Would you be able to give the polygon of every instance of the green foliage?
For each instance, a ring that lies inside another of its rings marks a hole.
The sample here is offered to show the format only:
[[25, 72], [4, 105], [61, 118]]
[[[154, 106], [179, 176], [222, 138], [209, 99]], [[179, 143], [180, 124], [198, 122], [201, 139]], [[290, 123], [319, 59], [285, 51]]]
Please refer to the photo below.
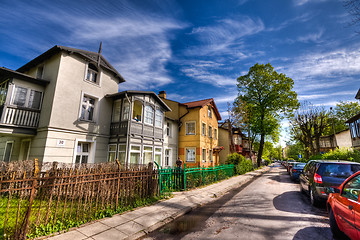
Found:
[[231, 164], [238, 165], [241, 161], [245, 160], [245, 157], [237, 153], [233, 153], [227, 156], [227, 160], [224, 162], [227, 164]]
[[299, 161], [300, 160], [298, 156], [299, 154], [303, 156], [304, 158], [304, 145], [299, 141], [296, 142], [292, 144], [288, 144], [287, 147], [286, 152], [286, 156], [289, 158], [287, 159], [291, 158], [297, 161]]
[[236, 168], [236, 173], [241, 175], [242, 174], [247, 173], [245, 172], [249, 172], [253, 170], [254, 170], [254, 168], [251, 160], [247, 159], [242, 160], [237, 166], [236, 164], [235, 170]]
[[322, 154], [315, 155], [310, 157], [310, 160], [320, 159], [335, 160], [345, 160], [349, 161], [360, 162], [360, 151], [346, 148], [342, 148], [332, 151], [328, 152], [321, 155]]
[[247, 112], [250, 113], [249, 123], [251, 126], [252, 131], [261, 136], [260, 142], [260, 146], [258, 154], [258, 165], [262, 156], [262, 152], [265, 136], [271, 136], [274, 140], [279, 133], [280, 121], [282, 118], [282, 114], [288, 114], [298, 107], [297, 95], [295, 91], [291, 91], [295, 82], [290, 78], [281, 73], [276, 73], [270, 63], [265, 65], [257, 63], [249, 69], [249, 72], [245, 75], [241, 76], [237, 79], [238, 83], [237, 85], [239, 93], [238, 97], [235, 101], [234, 106], [239, 105], [246, 105]]

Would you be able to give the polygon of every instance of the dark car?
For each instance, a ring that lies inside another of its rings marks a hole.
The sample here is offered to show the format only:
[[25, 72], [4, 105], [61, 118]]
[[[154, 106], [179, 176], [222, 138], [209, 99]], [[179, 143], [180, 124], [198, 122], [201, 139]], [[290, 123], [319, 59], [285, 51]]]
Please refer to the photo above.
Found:
[[287, 170], [288, 173], [290, 173], [290, 169], [292, 166], [292, 164], [296, 163], [296, 161], [290, 160], [289, 162], [288, 160], [285, 166]]
[[306, 164], [307, 163], [294, 163], [290, 171], [290, 176], [291, 180], [296, 181], [300, 180], [299, 179], [300, 174], [302, 173], [304, 168]]
[[326, 201], [329, 193], [327, 189], [331, 187], [337, 187], [341, 185], [347, 178], [356, 172], [360, 170], [360, 163], [351, 162], [347, 161], [335, 160], [310, 160], [306, 165], [302, 173], [299, 178], [300, 186], [300, 190], [310, 195], [311, 204], [315, 206], [321, 203]]
[[337, 189], [333, 187], [333, 193], [330, 193], [328, 200], [327, 208], [329, 212], [329, 217], [330, 227], [334, 235], [339, 238], [343, 239], [343, 234], [345, 234], [352, 239], [360, 239], [360, 234], [359, 230], [360, 224], [360, 203], [359, 199], [360, 191], [360, 172], [357, 172], [350, 177], [346, 180]]

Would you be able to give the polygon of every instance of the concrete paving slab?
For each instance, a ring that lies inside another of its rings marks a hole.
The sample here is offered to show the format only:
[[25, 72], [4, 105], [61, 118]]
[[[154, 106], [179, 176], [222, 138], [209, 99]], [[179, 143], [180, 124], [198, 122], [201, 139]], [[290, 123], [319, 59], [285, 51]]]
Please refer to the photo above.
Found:
[[135, 210], [130, 212], [129, 212], [122, 215], [123, 217], [128, 219], [131, 220], [135, 219], [136, 218], [140, 217], [144, 215], [142, 212]]
[[114, 228], [124, 233], [129, 236], [130, 235], [132, 235], [145, 229], [144, 226], [141, 225], [133, 221], [129, 221], [131, 222], [128, 222]]
[[50, 240], [82, 240], [88, 238], [87, 236], [75, 230], [73, 231], [72, 231], [61, 234], [48, 238]]
[[105, 231], [109, 229], [110, 227], [100, 222], [95, 222], [97, 223], [90, 224], [86, 226], [78, 228], [77, 231], [78, 231], [87, 236], [90, 237], [94, 235], [98, 234]]
[[105, 220], [100, 220], [100, 222], [110, 227], [115, 227], [127, 222], [130, 221], [129, 219], [124, 217], [125, 216], [119, 215], [114, 215], [113, 217], [104, 219]]
[[93, 237], [94, 240], [121, 240], [126, 238], [129, 236], [124, 233], [114, 228], [107, 230], [106, 231], [94, 236]]
[[145, 229], [150, 227], [151, 226], [155, 224], [159, 221], [158, 219], [149, 217], [148, 215], [144, 215], [144, 216], [134, 219], [133, 221], [143, 226]]

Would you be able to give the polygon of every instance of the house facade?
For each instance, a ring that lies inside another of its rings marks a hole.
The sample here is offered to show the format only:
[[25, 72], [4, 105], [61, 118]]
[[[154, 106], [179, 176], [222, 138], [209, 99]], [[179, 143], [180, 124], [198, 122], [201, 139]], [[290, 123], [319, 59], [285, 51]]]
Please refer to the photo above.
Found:
[[169, 160], [164, 158], [169, 155], [168, 150], [168, 144], [165, 144], [164, 137], [167, 130], [165, 127], [165, 112], [171, 110], [154, 92], [138, 91], [126, 91], [108, 95], [106, 97], [113, 100], [113, 105], [110, 132], [110, 142], [108, 146], [108, 161], [119, 160], [121, 164], [147, 164], [154, 161], [163, 166], [165, 162], [168, 164]]
[[178, 157], [188, 166], [214, 166], [219, 164], [219, 153], [221, 149], [218, 144], [218, 122], [221, 118], [213, 99], [208, 99], [185, 103], [180, 103], [166, 98], [166, 94], [163, 90], [158, 96], [173, 110], [165, 114], [167, 118], [172, 119], [178, 123]]
[[320, 152], [328, 152], [337, 148], [348, 148], [352, 147], [352, 142], [351, 138], [350, 129], [345, 129], [347, 130], [340, 131], [334, 134], [329, 135], [320, 137]]
[[[352, 144], [353, 149], [360, 150], [360, 113], [358, 113], [358, 114], [352, 117], [348, 120], [345, 122], [349, 124], [350, 131]], [[360, 88], [355, 97], [356, 99], [360, 100]]]

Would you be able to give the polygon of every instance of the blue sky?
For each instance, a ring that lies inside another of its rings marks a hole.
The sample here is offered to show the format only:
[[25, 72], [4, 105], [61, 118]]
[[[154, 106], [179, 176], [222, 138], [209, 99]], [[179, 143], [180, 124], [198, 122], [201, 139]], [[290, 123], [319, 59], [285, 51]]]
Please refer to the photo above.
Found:
[[294, 89], [297, 93], [300, 101], [307, 101], [328, 108], [335, 105], [339, 100], [353, 100], [359, 87], [360, 65], [360, 37], [355, 26], [349, 26], [351, 19], [340, 0], [201, 0], [156, 1], [134, 0], [124, 1], [120, 0], [106, 1], [76, 0], [48, 1], [0, 0], [0, 65], [12, 69], [16, 69], [53, 46], [61, 45], [94, 51], [98, 51], [100, 41], [102, 41], [102, 53], [127, 81], [119, 86], [119, 90], [149, 90], [157, 92], [165, 89], [169, 99], [185, 102], [209, 98], [214, 98], [223, 118], [227, 117], [227, 102], [232, 102], [237, 95], [236, 78], [245, 74], [254, 63], [270, 63], [278, 71], [284, 73], [295, 81]]

